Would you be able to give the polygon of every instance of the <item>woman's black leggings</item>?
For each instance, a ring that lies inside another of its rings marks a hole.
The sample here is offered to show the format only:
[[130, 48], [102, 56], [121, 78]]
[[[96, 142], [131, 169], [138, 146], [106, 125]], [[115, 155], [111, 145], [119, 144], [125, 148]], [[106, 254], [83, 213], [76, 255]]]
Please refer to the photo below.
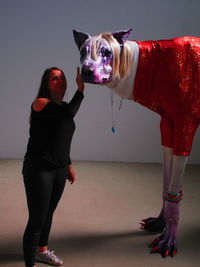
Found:
[[29, 215], [28, 222], [24, 234], [23, 240], [23, 244], [24, 258], [26, 266], [34, 266], [36, 254], [37, 246], [47, 246], [50, 231], [52, 222], [53, 214], [60, 199], [64, 189], [66, 181], [67, 173], [67, 167], [62, 168], [55, 166], [51, 164], [46, 161], [37, 161], [25, 160], [23, 167], [23, 173], [25, 189], [27, 200]]

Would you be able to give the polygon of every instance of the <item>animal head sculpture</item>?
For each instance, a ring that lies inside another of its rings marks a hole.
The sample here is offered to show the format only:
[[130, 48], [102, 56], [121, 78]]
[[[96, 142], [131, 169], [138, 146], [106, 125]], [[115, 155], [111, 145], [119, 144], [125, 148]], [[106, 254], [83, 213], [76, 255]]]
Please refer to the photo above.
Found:
[[105, 85], [113, 79], [123, 79], [129, 71], [131, 66], [131, 61], [130, 48], [126, 42], [132, 30], [119, 31], [112, 33], [102, 33], [95, 36], [91, 36], [87, 33], [76, 31], [78, 30], [73, 30], [74, 40], [77, 45], [80, 52], [80, 60], [82, 67], [81, 71], [81, 75], [83, 82], [87, 83], [100, 84]]

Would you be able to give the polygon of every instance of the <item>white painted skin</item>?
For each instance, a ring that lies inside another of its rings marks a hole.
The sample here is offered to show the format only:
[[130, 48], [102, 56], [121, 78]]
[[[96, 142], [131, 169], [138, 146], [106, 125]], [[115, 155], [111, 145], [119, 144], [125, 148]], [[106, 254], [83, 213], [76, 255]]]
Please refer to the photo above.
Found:
[[114, 92], [121, 97], [126, 98], [124, 99], [129, 99], [133, 100], [133, 96], [134, 84], [135, 77], [137, 69], [139, 54], [139, 49], [137, 43], [133, 41], [128, 41], [126, 42], [130, 45], [132, 57], [132, 62], [130, 72], [128, 73], [127, 74], [124, 79], [119, 79], [110, 77], [110, 82], [105, 85], [108, 87]]

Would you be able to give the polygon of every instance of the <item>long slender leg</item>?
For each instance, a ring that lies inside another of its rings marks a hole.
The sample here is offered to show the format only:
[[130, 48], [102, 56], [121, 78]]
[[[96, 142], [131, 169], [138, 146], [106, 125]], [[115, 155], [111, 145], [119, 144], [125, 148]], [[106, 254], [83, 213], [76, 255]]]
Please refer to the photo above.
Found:
[[169, 185], [169, 189], [168, 190], [173, 192], [178, 194], [182, 187], [183, 179], [184, 174], [186, 165], [187, 164], [188, 156], [179, 156], [173, 155], [173, 166], [172, 173]]
[[163, 204], [161, 210], [161, 211], [158, 217], [150, 217], [141, 221], [141, 229], [142, 229], [155, 232], [161, 232], [163, 231], [165, 227], [164, 212], [164, 208], [165, 200], [164, 202], [165, 194], [165, 193], [168, 189], [170, 179], [172, 170], [173, 160], [173, 156], [172, 149], [174, 141], [174, 124], [170, 121], [164, 117], [161, 116], [160, 128], [161, 136], [161, 142], [163, 146], [163, 194], [162, 192], [163, 198]]
[[166, 192], [169, 190], [170, 179], [172, 174], [173, 162], [173, 149], [168, 147], [163, 146], [163, 189], [162, 193], [163, 201], [163, 206], [160, 213], [159, 217], [164, 217], [165, 203]]
[[171, 175], [169, 183], [169, 187], [166, 193], [166, 198], [164, 206], [164, 213], [166, 225], [164, 234], [162, 234], [159, 238], [155, 239], [153, 243], [154, 247], [152, 248], [151, 252], [159, 252], [164, 257], [169, 255], [173, 256], [177, 251], [177, 246], [176, 237], [177, 233], [179, 216], [181, 195], [180, 191], [182, 187], [183, 177], [188, 157], [186, 156], [179, 156], [173, 155], [173, 163]]
[[171, 173], [172, 175], [173, 161], [173, 152], [172, 148], [164, 147], [163, 148], [163, 201], [165, 198], [166, 192], [169, 188]]
[[172, 170], [173, 160], [173, 155], [172, 148], [167, 147], [163, 146], [163, 190], [162, 194], [163, 200], [163, 205], [161, 209], [160, 213], [158, 217], [150, 217], [146, 219], [143, 219], [141, 225], [141, 229], [143, 229], [149, 231], [157, 232], [161, 232], [163, 231], [165, 227], [164, 208], [165, 201], [166, 191], [168, 191], [170, 180]]

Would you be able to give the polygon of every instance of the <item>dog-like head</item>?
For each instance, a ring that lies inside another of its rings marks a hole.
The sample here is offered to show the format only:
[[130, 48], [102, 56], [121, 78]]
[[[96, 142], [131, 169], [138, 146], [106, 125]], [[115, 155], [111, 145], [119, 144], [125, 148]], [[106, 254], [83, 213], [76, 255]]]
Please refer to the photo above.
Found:
[[95, 36], [91, 36], [87, 33], [76, 31], [78, 30], [73, 30], [74, 39], [77, 46], [80, 52], [80, 61], [82, 66], [81, 73], [82, 80], [86, 83], [101, 84], [103, 85], [110, 82], [113, 76], [118, 76], [120, 79], [123, 75], [122, 70], [120, 70], [121, 66], [121, 55], [125, 48], [125, 44], [132, 30], [119, 31], [112, 33], [102, 33]]

